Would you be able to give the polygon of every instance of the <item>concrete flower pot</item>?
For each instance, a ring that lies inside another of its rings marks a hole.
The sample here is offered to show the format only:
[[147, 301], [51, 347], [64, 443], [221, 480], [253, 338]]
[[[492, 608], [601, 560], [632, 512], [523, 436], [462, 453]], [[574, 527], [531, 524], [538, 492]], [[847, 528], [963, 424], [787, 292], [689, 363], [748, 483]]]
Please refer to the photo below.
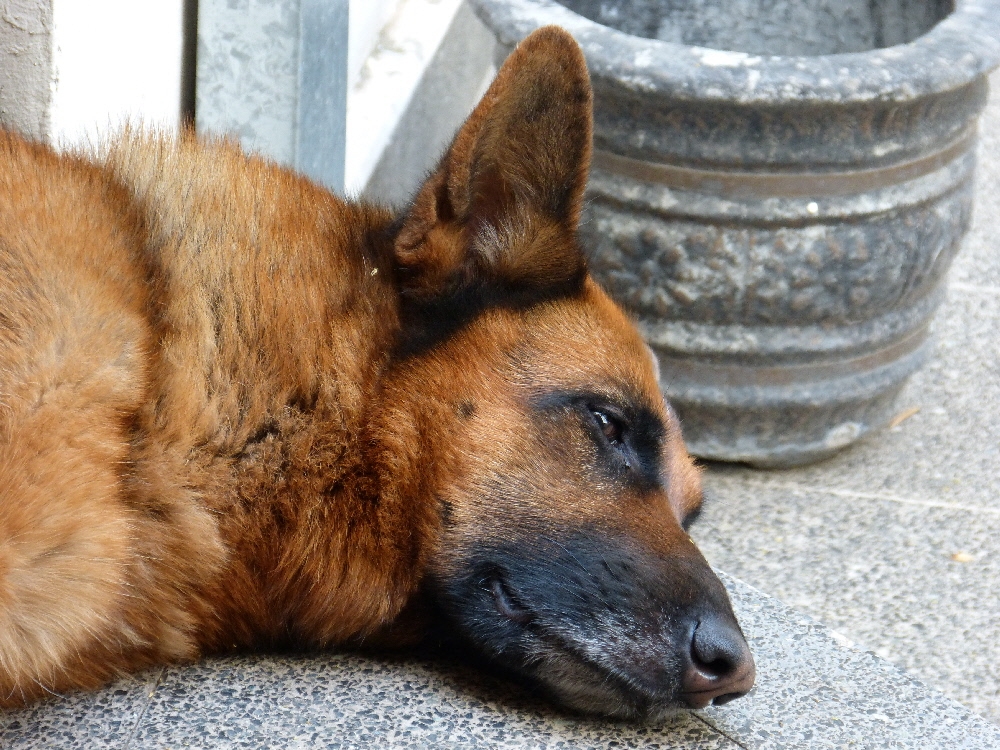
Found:
[[497, 38], [500, 57], [537, 26], [556, 23], [573, 32], [587, 55], [595, 91], [595, 153], [582, 236], [596, 277], [635, 317], [660, 359], [663, 387], [682, 418], [687, 442], [697, 456], [769, 466], [795, 465], [826, 457], [888, 421], [897, 392], [929, 353], [928, 325], [942, 297], [944, 276], [970, 221], [977, 117], [988, 93], [986, 75], [1000, 60], [1000, 0], [909, 0], [535, 0], [469, 0]]

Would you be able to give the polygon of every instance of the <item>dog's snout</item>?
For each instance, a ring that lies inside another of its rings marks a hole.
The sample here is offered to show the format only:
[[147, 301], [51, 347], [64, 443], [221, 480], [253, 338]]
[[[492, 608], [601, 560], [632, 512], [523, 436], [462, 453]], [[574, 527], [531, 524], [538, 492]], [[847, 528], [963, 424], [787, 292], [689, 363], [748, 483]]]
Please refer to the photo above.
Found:
[[689, 647], [689, 660], [682, 679], [682, 690], [685, 701], [691, 708], [702, 708], [712, 703], [720, 705], [745, 695], [753, 686], [755, 679], [755, 663], [745, 640], [737, 625], [715, 617], [706, 617], [699, 620], [692, 634]]

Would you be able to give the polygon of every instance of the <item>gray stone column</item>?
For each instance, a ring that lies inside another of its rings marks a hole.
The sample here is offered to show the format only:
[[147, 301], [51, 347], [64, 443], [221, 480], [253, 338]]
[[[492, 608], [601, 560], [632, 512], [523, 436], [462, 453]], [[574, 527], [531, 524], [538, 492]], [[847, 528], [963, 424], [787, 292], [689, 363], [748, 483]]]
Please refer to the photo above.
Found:
[[393, 133], [392, 139], [383, 152], [365, 187], [364, 197], [393, 205], [405, 205], [438, 161], [459, 127], [485, 91], [494, 73], [493, 61], [495, 41], [492, 33], [476, 16], [469, 6], [464, 3], [459, 9]]
[[0, 0], [0, 125], [20, 132], [27, 136], [40, 140], [48, 137], [52, 71], [52, 0]]
[[334, 190], [342, 190], [346, 111], [348, 0], [203, 0], [199, 3], [196, 122], [199, 132], [236, 134], [244, 148], [262, 153], [299, 170]]

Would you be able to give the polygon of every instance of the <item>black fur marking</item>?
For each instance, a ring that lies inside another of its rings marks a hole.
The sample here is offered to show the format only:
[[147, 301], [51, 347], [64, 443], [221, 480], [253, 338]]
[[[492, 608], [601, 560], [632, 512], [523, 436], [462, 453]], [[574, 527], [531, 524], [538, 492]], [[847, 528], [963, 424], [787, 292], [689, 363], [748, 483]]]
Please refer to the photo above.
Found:
[[701, 517], [703, 509], [703, 505], [700, 505], [685, 516], [682, 522], [682, 528], [687, 532], [695, 522]]
[[278, 425], [274, 420], [268, 420], [261, 425], [255, 433], [248, 437], [244, 446], [235, 456], [239, 460], [245, 458], [252, 454], [255, 448], [261, 444], [278, 437], [280, 432]]
[[453, 504], [449, 501], [439, 496], [437, 499], [440, 517], [443, 524], [447, 527], [454, 525], [454, 511]]
[[456, 406], [456, 412], [461, 419], [471, 419], [476, 413], [476, 404], [469, 400], [463, 398]]
[[[410, 293], [404, 286], [402, 290], [400, 311], [401, 329], [395, 352], [397, 359], [403, 359], [424, 354], [453, 336], [486, 310], [493, 308], [524, 310], [542, 303], [581, 295], [587, 274], [586, 266], [582, 264], [575, 275], [560, 283], [537, 288], [523, 282], [512, 283], [493, 279], [478, 280], [467, 284], [456, 283], [443, 293], [429, 300]], [[400, 269], [400, 274], [405, 274], [405, 269]]]

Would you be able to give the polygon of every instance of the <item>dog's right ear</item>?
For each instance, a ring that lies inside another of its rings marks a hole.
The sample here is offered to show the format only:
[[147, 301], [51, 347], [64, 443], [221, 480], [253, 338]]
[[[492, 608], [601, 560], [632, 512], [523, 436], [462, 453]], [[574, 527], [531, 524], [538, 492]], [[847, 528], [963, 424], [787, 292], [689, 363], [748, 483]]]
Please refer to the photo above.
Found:
[[445, 156], [418, 193], [396, 239], [394, 250], [404, 297], [420, 305], [462, 294], [508, 300], [533, 296], [581, 282], [586, 273], [585, 261], [574, 239], [590, 162], [592, 123], [592, 98], [589, 77], [582, 51], [568, 33], [556, 27], [545, 27], [528, 36], [504, 63], [486, 94], [457, 134]]

